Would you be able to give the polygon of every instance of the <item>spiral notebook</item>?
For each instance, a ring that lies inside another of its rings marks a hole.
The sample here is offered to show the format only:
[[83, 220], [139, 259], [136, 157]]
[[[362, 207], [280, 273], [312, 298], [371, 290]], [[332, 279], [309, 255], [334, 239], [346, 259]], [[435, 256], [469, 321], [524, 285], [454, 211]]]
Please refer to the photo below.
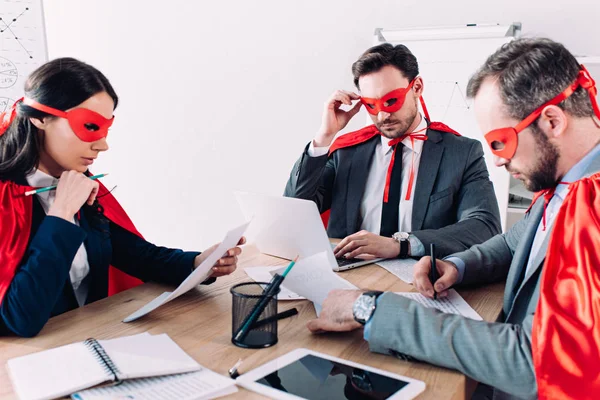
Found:
[[92, 339], [9, 360], [7, 364], [13, 387], [20, 399], [34, 400], [50, 399], [69, 395], [80, 390], [92, 387], [103, 383], [118, 382], [129, 379], [175, 374], [200, 370], [201, 366], [181, 349], [168, 335], [164, 334], [154, 336], [147, 333], [108, 340]]

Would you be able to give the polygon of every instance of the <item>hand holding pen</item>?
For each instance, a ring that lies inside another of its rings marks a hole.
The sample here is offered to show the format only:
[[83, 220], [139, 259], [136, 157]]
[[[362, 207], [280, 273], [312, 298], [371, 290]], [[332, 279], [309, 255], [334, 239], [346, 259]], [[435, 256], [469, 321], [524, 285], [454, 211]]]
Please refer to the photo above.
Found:
[[433, 300], [437, 299], [437, 293], [435, 285], [438, 279], [437, 275], [436, 259], [435, 250], [435, 246], [432, 242], [430, 245], [430, 251], [431, 267], [430, 271], [431, 277], [430, 279], [433, 285]]
[[[437, 259], [433, 262], [431, 254], [420, 259], [414, 266], [413, 284], [418, 291], [423, 295], [429, 298], [446, 297], [450, 288], [458, 282], [459, 276], [458, 268], [451, 261]], [[432, 252], [435, 253], [435, 247]]]
[[[102, 176], [97, 176], [92, 179], [79, 172], [72, 170], [63, 172], [56, 187], [56, 196], [54, 201], [48, 212], [48, 215], [58, 217], [72, 222], [75, 213], [76, 215], [84, 204], [92, 205], [94, 202], [98, 193], [99, 185], [96, 179]], [[54, 187], [36, 189], [33, 194], [43, 193], [54, 189]]]

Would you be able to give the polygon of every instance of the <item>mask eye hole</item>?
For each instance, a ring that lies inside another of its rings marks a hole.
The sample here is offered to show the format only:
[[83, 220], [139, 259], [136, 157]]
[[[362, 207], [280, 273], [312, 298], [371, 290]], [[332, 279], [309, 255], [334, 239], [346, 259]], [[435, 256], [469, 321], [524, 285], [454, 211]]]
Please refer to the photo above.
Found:
[[375, 108], [374, 104], [366, 103], [366, 107], [370, 108], [368, 109], [373, 109]]
[[85, 123], [84, 125], [85, 129], [89, 131], [94, 132], [99, 130], [99, 126], [97, 124], [91, 123]]
[[505, 148], [505, 144], [503, 142], [497, 141], [493, 141], [490, 146], [491, 146], [492, 149], [496, 151], [500, 151], [504, 149]]
[[387, 100], [384, 105], [387, 107], [394, 105], [397, 101], [397, 98], [393, 98], [388, 100]]

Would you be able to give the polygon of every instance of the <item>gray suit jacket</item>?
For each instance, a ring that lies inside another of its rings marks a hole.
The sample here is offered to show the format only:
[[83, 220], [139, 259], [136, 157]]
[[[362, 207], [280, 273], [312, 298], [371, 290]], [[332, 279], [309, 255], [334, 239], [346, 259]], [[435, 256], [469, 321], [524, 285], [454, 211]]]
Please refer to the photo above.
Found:
[[[546, 237], [530, 271], [524, 277], [532, 243], [543, 212], [543, 198], [540, 198], [525, 217], [505, 234], [497, 236], [468, 250], [454, 255], [464, 260], [466, 265], [463, 283], [484, 283], [506, 279], [503, 309], [496, 323], [477, 321], [454, 315], [444, 314], [432, 309], [427, 309], [408, 299], [388, 293], [381, 297], [371, 323], [369, 342], [372, 351], [400, 356], [406, 355], [434, 364], [457, 370], [480, 382], [495, 387], [494, 398], [537, 398], [537, 389], [532, 358], [531, 339], [533, 317], [538, 303], [540, 276], [550, 234]], [[587, 176], [600, 171], [600, 156], [594, 159], [586, 172]]]
[[[501, 231], [498, 205], [485, 163], [480, 141], [430, 129], [426, 132], [428, 137], [424, 144], [415, 188], [412, 215], [412, 232], [428, 249], [430, 243], [435, 242], [438, 256], [443, 256], [467, 249], [474, 244], [483, 242]], [[334, 238], [343, 238], [360, 230], [361, 222], [360, 207], [372, 159], [380, 137], [376, 136], [368, 141], [355, 146], [338, 150], [332, 156], [310, 157], [307, 152], [308, 146], [293, 168], [284, 193], [285, 196], [306, 199], [315, 201], [321, 212], [331, 209], [327, 235]]]

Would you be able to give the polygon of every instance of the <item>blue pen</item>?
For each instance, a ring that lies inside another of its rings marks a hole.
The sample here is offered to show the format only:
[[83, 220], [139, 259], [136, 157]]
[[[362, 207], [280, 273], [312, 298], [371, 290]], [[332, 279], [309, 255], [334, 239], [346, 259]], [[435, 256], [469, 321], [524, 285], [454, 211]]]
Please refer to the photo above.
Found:
[[272, 296], [276, 294], [281, 284], [289, 272], [295, 264], [299, 257], [298, 255], [288, 266], [282, 275], [275, 274], [271, 281], [263, 291], [261, 300], [257, 304], [249, 315], [242, 324], [242, 326], [235, 335], [234, 339], [239, 342], [243, 340], [257, 320], [260, 315], [264, 310]]

